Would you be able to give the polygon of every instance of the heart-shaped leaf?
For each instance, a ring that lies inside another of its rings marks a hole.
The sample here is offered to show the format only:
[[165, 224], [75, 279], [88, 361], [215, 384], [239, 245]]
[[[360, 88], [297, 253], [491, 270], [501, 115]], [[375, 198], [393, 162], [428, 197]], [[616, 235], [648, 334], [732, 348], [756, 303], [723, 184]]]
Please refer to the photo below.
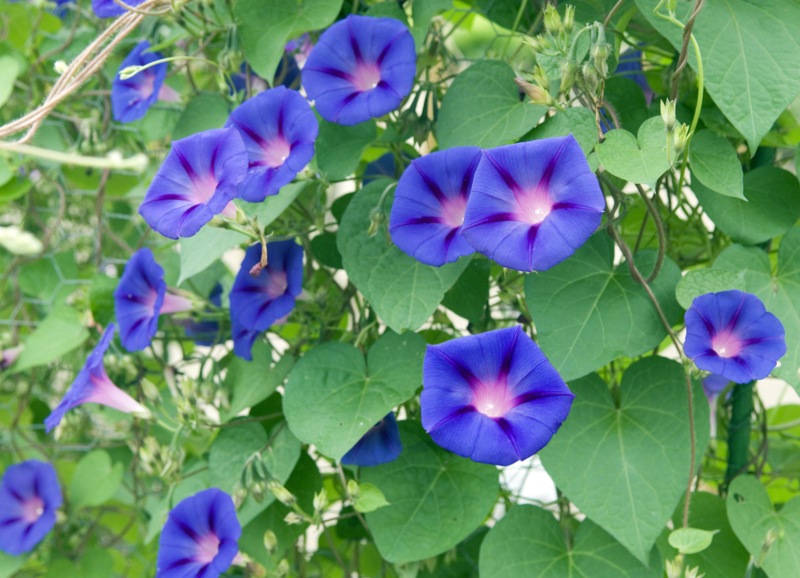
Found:
[[376, 485], [390, 504], [366, 515], [377, 549], [387, 561], [398, 564], [429, 558], [445, 552], [460, 542], [482, 524], [498, 496], [498, 472], [495, 467], [455, 456], [437, 446], [417, 423], [405, 421], [399, 423], [403, 452], [394, 462], [362, 469], [362, 481]]
[[[595, 235], [569, 259], [547, 271], [527, 275], [525, 282], [526, 300], [537, 328], [539, 344], [566, 381], [583, 376], [622, 355], [633, 357], [657, 346], [667, 334], [644, 289], [632, 279], [625, 263], [613, 266], [614, 246], [609, 236], [602, 232]], [[680, 271], [672, 261], [666, 258], [661, 273], [650, 285], [669, 321], [674, 324], [680, 318], [681, 310], [674, 297], [675, 286], [680, 278]], [[656, 257], [653, 251], [642, 251], [637, 258], [637, 266], [646, 275], [653, 267]]]
[[407, 332], [402, 335], [387, 331], [369, 350], [366, 364], [360, 351], [351, 345], [340, 343], [326, 343], [315, 347], [296, 363], [289, 376], [284, 398], [284, 411], [290, 427], [296, 436], [306, 443], [314, 444], [321, 453], [338, 460], [353, 447], [363, 435], [393, 408], [412, 397], [421, 384], [422, 362], [426, 344], [420, 336]]
[[[379, 178], [356, 193], [344, 214], [337, 236], [338, 245], [344, 267], [352, 281], [374, 308], [379, 317], [391, 328], [398, 333], [406, 329], [416, 330], [425, 322], [441, 303], [445, 293], [456, 281], [470, 261], [470, 257], [464, 257], [455, 262], [436, 268], [421, 263], [403, 252], [392, 244], [385, 223], [380, 226], [373, 236], [369, 232], [374, 210], [378, 208], [385, 190], [393, 181]], [[382, 209], [388, 214], [393, 196], [389, 195]]]
[[532, 104], [526, 99], [521, 101], [519, 91], [514, 81], [515, 73], [509, 65], [500, 61], [483, 60], [477, 62], [458, 75], [443, 98], [438, 117], [436, 135], [441, 149], [457, 146], [478, 146], [486, 148], [512, 143], [532, 129], [546, 111], [545, 107]]
[[724, 137], [710, 130], [701, 130], [692, 138], [689, 151], [689, 160], [693, 176], [708, 188], [719, 194], [734, 198], [745, 199], [743, 192], [743, 177], [742, 168], [733, 145]]
[[561, 578], [569, 576], [580, 576], [596, 578], [660, 578], [661, 572], [645, 567], [612, 537], [588, 519], [582, 521], [569, 545], [565, 543], [564, 532], [551, 512], [529, 505], [517, 505], [510, 510], [487, 535], [482, 545], [480, 555], [480, 578], [505, 578], [513, 576], [523, 576], [527, 578]]
[[[800, 3], [781, 0], [724, 0], [706, 3], [695, 21], [693, 32], [700, 49], [705, 75], [705, 89], [728, 119], [746, 139], [752, 152], [756, 149], [775, 121], [800, 91], [800, 35], [796, 34], [800, 26]], [[660, 0], [636, 0], [639, 9], [655, 28], [670, 41], [677, 51], [681, 49], [683, 36], [680, 28], [656, 16], [653, 11]], [[694, 3], [679, 2], [675, 17], [682, 22], [687, 22]], [[695, 51], [689, 48], [689, 65], [696, 69]]]
[[234, 6], [234, 15], [240, 40], [249, 64], [262, 77], [271, 81], [283, 54], [285, 45], [289, 40], [306, 32], [323, 28], [334, 22], [340, 10], [343, 0], [297, 0], [290, 2], [283, 0], [238, 0]]
[[735, 272], [718, 269], [701, 269], [689, 271], [681, 278], [676, 287], [676, 298], [683, 309], [689, 309], [694, 299], [699, 296], [708, 293], [719, 292], [732, 289], [745, 290], [743, 279]]
[[766, 166], [747, 172], [744, 177], [743, 186], [745, 200], [736, 199], [719, 195], [705, 187], [703, 183], [693, 182], [693, 190], [708, 215], [717, 226], [732, 237], [737, 242], [749, 245], [760, 244], [786, 232], [794, 225], [800, 215], [800, 184], [794, 174], [776, 167]]
[[727, 502], [728, 517], [733, 530], [756, 562], [770, 578], [783, 578], [791, 576], [800, 576], [800, 498], [795, 498], [786, 503], [779, 512], [775, 511], [764, 486], [755, 478], [748, 476], [740, 476], [733, 481], [729, 488]]
[[638, 138], [626, 130], [620, 129], [612, 130], [606, 133], [604, 142], [596, 147], [598, 158], [607, 171], [616, 176], [635, 183], [647, 184], [653, 186], [659, 177], [670, 168], [666, 148], [667, 141], [663, 121], [660, 117], [653, 117], [643, 122], [638, 131]]
[[800, 391], [800, 290], [800, 228], [794, 228], [783, 237], [778, 253], [777, 273], [773, 273], [769, 257], [763, 250], [735, 245], [728, 248], [718, 257], [713, 266], [713, 270], [725, 270], [733, 273], [743, 280], [744, 290], [758, 296], [764, 303], [768, 311], [777, 316], [784, 326], [786, 339], [787, 353], [780, 361], [780, 366], [773, 371], [774, 375], [790, 383], [796, 390]]
[[[570, 383], [570, 387], [576, 396], [569, 418], [540, 455], [545, 468], [568, 498], [593, 521], [613, 536], [643, 563], [647, 564], [652, 546], [672, 514], [686, 486], [690, 462], [690, 447], [688, 405], [683, 369], [677, 362], [659, 357], [648, 357], [632, 364], [623, 375], [617, 404], [605, 383], [595, 374]], [[701, 455], [709, 440], [709, 412], [701, 388], [694, 387], [695, 430], [698, 450]]]
[[571, 107], [548, 118], [541, 124], [537, 126], [525, 136], [525, 140], [534, 140], [562, 136], [573, 135], [587, 156], [593, 149], [598, 141], [598, 132], [594, 114], [586, 108], [578, 107]]

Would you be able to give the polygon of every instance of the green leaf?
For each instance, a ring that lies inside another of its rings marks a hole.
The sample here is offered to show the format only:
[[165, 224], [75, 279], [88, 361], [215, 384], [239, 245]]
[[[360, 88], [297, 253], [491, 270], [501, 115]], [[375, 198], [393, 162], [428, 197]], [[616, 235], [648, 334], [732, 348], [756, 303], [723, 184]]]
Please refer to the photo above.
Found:
[[[585, 375], [620, 356], [634, 357], [656, 347], [667, 335], [656, 311], [642, 286], [634, 281], [625, 262], [613, 266], [614, 246], [609, 236], [602, 232], [595, 235], [569, 259], [547, 271], [527, 275], [525, 281], [526, 301], [537, 328], [539, 345], [566, 381]], [[661, 273], [650, 285], [668, 321], [673, 324], [680, 320], [681, 310], [673, 294], [681, 271], [666, 257]], [[644, 276], [651, 271], [656, 259], [654, 251], [641, 251], [636, 260], [637, 266]]]
[[548, 118], [541, 124], [537, 126], [525, 136], [525, 140], [536, 140], [573, 134], [583, 151], [587, 156], [594, 148], [598, 141], [598, 134], [594, 116], [588, 109], [581, 107], [571, 107]]
[[516, 505], [492, 528], [482, 544], [480, 555], [480, 578], [504, 578], [515, 576], [530, 578], [563, 578], [569, 576], [600, 578], [660, 578], [660, 573], [645, 567], [611, 536], [587, 518], [580, 524], [569, 544], [565, 543], [564, 531], [552, 513], [531, 505]]
[[676, 298], [683, 309], [689, 309], [694, 299], [699, 296], [708, 293], [714, 293], [732, 289], [745, 290], [743, 279], [737, 273], [718, 269], [702, 269], [687, 272], [679, 281], [676, 288]]
[[181, 139], [196, 133], [207, 130], [221, 128], [225, 123], [229, 115], [228, 101], [218, 93], [201, 93], [190, 100], [179, 119], [172, 135], [173, 140]]
[[115, 319], [115, 303], [113, 294], [119, 282], [119, 279], [112, 278], [98, 272], [92, 279], [89, 295], [90, 307], [93, 319], [103, 327]]
[[452, 8], [453, 4], [453, 0], [414, 0], [412, 7], [412, 14], [413, 24], [411, 31], [415, 41], [416, 48], [419, 49], [423, 44], [429, 27], [433, 18], [438, 12]]
[[265, 228], [281, 216], [284, 211], [292, 204], [296, 198], [308, 188], [319, 185], [315, 182], [305, 180], [291, 183], [281, 188], [279, 194], [268, 196], [264, 201], [257, 203], [239, 202], [239, 205], [245, 213], [249, 216], [257, 218], [259, 227]]
[[725, 250], [714, 263], [713, 269], [730, 271], [743, 280], [745, 290], [758, 296], [764, 303], [768, 311], [777, 316], [785, 327], [786, 335], [787, 354], [780, 360], [780, 366], [773, 371], [773, 375], [785, 380], [800, 392], [800, 228], [794, 228], [782, 239], [778, 254], [777, 271], [773, 274], [768, 255], [762, 250], [735, 245]]
[[715, 224], [737, 242], [748, 245], [760, 244], [786, 232], [791, 228], [800, 216], [800, 185], [796, 176], [785, 170], [770, 166], [764, 166], [751, 171], [745, 174], [743, 184], [745, 201], [719, 195], [697, 182], [693, 182], [693, 190], [708, 215]]
[[36, 330], [25, 339], [23, 350], [10, 370], [16, 372], [47, 364], [61, 357], [67, 353], [81, 346], [89, 338], [89, 333], [82, 323], [78, 312], [71, 308], [65, 307], [58, 307], [52, 311], [36, 329]]
[[324, 28], [334, 22], [341, 8], [343, 0], [297, 0], [290, 2], [283, 0], [239, 0], [234, 7], [234, 15], [240, 40], [247, 60], [258, 75], [268, 80], [272, 80], [284, 51], [285, 44], [291, 39], [307, 32]]
[[745, 199], [743, 192], [743, 179], [742, 168], [733, 145], [724, 137], [710, 130], [700, 130], [691, 140], [689, 151], [689, 161], [693, 176], [704, 185], [715, 192], [733, 198]]
[[289, 375], [284, 402], [285, 415], [291, 429], [303, 442], [315, 445], [321, 453], [338, 460], [358, 442], [361, 437], [393, 408], [412, 397], [421, 384], [422, 360], [425, 348], [424, 340], [418, 335], [408, 332], [400, 335], [387, 331], [369, 350], [366, 364], [360, 351], [351, 345], [335, 342], [316, 346], [297, 362]]
[[[800, 92], [800, 36], [796, 33], [800, 26], [800, 3], [781, 0], [721, 0], [707, 3], [696, 19], [693, 32], [700, 49], [705, 75], [705, 89], [719, 108], [746, 139], [753, 153], [777, 118]], [[653, 11], [659, 0], [635, 0], [641, 11], [654, 27], [669, 40], [676, 50], [680, 50], [683, 42], [681, 28], [654, 16]], [[685, 24], [692, 9], [692, 3], [679, 2], [676, 18]], [[694, 52], [690, 47], [688, 54], [690, 66], [697, 70]]]
[[295, 358], [288, 353], [283, 355], [277, 363], [272, 363], [271, 350], [265, 342], [259, 341], [254, 344], [252, 351], [252, 362], [233, 356], [228, 366], [226, 375], [223, 385], [230, 393], [231, 397], [230, 405], [224, 412], [224, 421], [230, 420], [245, 409], [256, 405], [274, 393], [278, 386], [282, 385], [285, 379], [295, 362]]
[[526, 100], [520, 100], [518, 89], [514, 81], [514, 72], [508, 64], [499, 61], [483, 60], [475, 63], [457, 76], [443, 98], [439, 113], [436, 134], [441, 149], [464, 145], [488, 148], [514, 142], [534, 127], [546, 111], [546, 107], [531, 104]]
[[113, 464], [109, 453], [104, 450], [96, 449], [86, 454], [78, 463], [75, 469], [70, 486], [69, 498], [73, 507], [94, 506], [99, 506], [113, 497], [121, 483], [124, 472], [123, 464], [118, 462]]
[[668, 540], [670, 545], [682, 554], [694, 554], [699, 553], [709, 548], [712, 543], [714, 536], [719, 531], [715, 530], [711, 531], [688, 527], [675, 529], [669, 535]]
[[12, 167], [4, 157], [0, 155], [0, 187], [2, 187], [11, 180], [14, 175], [14, 171]]
[[[613, 536], [643, 563], [647, 564], [652, 546], [672, 514], [685, 488], [690, 462], [690, 442], [685, 377], [680, 363], [660, 357], [647, 357], [628, 367], [621, 380], [618, 403], [612, 396], [607, 385], [595, 374], [568, 384], [576, 397], [568, 419], [540, 455], [544, 466], [557, 485], [574, 504], [593, 521]], [[694, 387], [694, 420], [698, 455], [702, 455], [709, 439], [709, 411], [701, 387]]]
[[483, 320], [489, 297], [489, 279], [491, 266], [488, 260], [475, 257], [469, 264], [456, 282], [445, 295], [442, 304], [455, 313], [476, 324], [480, 324]]
[[738, 476], [731, 484], [728, 491], [727, 506], [728, 517], [733, 530], [752, 556], [758, 566], [762, 568], [770, 578], [783, 578], [791, 576], [800, 576], [800, 498], [793, 498], [783, 506], [778, 513], [774, 510], [766, 490], [758, 480], [749, 476]]
[[[650, 118], [645, 97], [641, 86], [629, 78], [617, 76], [607, 79], [603, 95], [603, 99], [613, 106], [621, 128], [633, 133], [638, 132], [642, 124]], [[610, 126], [613, 128], [613, 121]]]
[[378, 509], [390, 505], [383, 493], [378, 487], [373, 484], [367, 483], [358, 484], [358, 495], [353, 504], [354, 508], [358, 511], [364, 513], [372, 512]]
[[0, 187], [0, 205], [10, 202], [25, 195], [32, 188], [32, 182], [28, 178], [23, 179], [17, 178], [18, 179], [13, 179]]
[[26, 562], [26, 558], [23, 556], [12, 556], [0, 550], [0, 578], [8, 578], [14, 575], [19, 568]]
[[[736, 537], [728, 521], [724, 500], [716, 495], [705, 492], [693, 492], [691, 501], [689, 515], [689, 526], [715, 534], [713, 540], [707, 548], [696, 554], [685, 555], [686, 567], [700, 567], [706, 578], [728, 578], [745, 575], [745, 570], [749, 561], [749, 555]], [[659, 539], [659, 547], [662, 551], [662, 559], [673, 559], [679, 553], [676, 549], [668, 545], [667, 541]], [[678, 527], [682, 524], [683, 498], [673, 514], [674, 527]]]
[[377, 137], [377, 127], [373, 120], [349, 126], [333, 123], [320, 119], [319, 134], [315, 145], [317, 166], [326, 176], [329, 181], [336, 181], [343, 180], [354, 172], [358, 165], [365, 148]]
[[415, 422], [399, 422], [403, 452], [394, 462], [362, 469], [362, 481], [380, 487], [390, 505], [365, 515], [379, 551], [387, 561], [397, 564], [419, 560], [440, 554], [455, 546], [482, 524], [495, 502], [498, 492], [498, 473], [495, 467], [458, 457], [439, 448]]
[[337, 237], [336, 233], [329, 232], [325, 232], [313, 238], [310, 243], [312, 252], [314, 257], [320, 264], [336, 269], [340, 269], [343, 267], [341, 255], [337, 246]]
[[[404, 253], [391, 243], [385, 221], [374, 236], [370, 236], [368, 231], [372, 221], [372, 212], [379, 204], [383, 193], [391, 181], [380, 178], [358, 191], [345, 212], [337, 237], [338, 247], [341, 254], [344, 267], [350, 279], [370, 303], [380, 318], [392, 329], [398, 333], [406, 329], [416, 330], [430, 317], [442, 300], [446, 291], [454, 284], [469, 262], [468, 258], [436, 268], [421, 263]], [[389, 194], [384, 206], [387, 217], [393, 196]]]
[[13, 91], [15, 82], [21, 70], [18, 59], [8, 53], [7, 55], [0, 55], [0, 109], [7, 102]]
[[220, 258], [225, 252], [250, 240], [246, 235], [232, 230], [209, 226], [204, 226], [193, 236], [180, 239], [180, 276], [178, 281], [179, 285], [193, 276], [205, 270]]
[[618, 129], [608, 131], [605, 136], [605, 141], [596, 147], [599, 160], [608, 172], [622, 179], [636, 183], [647, 184], [653, 187], [660, 176], [670, 168], [666, 150], [666, 134], [661, 117], [652, 117], [642, 124], [638, 132], [638, 138], [626, 130]]

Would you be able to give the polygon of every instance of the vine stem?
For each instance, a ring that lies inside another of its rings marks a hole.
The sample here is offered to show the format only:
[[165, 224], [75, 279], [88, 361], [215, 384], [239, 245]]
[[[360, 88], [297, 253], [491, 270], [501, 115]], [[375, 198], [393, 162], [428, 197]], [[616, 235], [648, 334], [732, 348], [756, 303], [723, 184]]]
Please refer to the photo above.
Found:
[[51, 150], [20, 143], [0, 141], [0, 150], [11, 152], [64, 164], [110, 170], [130, 170], [140, 173], [146, 169], [148, 162], [146, 155], [138, 154], [128, 158], [123, 158], [119, 155], [112, 154], [105, 157], [93, 157]]

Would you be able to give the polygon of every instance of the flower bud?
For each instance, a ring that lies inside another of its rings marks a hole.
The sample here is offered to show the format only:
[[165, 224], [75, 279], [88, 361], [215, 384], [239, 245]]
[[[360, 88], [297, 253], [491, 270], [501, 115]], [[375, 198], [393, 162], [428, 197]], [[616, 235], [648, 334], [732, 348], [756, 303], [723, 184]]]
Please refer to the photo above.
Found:
[[562, 62], [560, 69], [561, 75], [561, 83], [558, 91], [562, 94], [568, 94], [573, 87], [577, 74], [577, 66], [575, 62], [571, 60], [566, 60]]
[[370, 216], [370, 224], [368, 230], [368, 235], [373, 238], [377, 233], [381, 226], [386, 220], [386, 216], [384, 212], [377, 208], [371, 211]]
[[271, 554], [275, 552], [278, 542], [276, 534], [271, 530], [267, 530], [264, 534], [263, 539], [263, 543], [265, 548], [267, 552]]
[[661, 116], [664, 122], [666, 131], [667, 133], [671, 133], [674, 129], [676, 121], [676, 102], [673, 100], [669, 100], [665, 101], [661, 101], [660, 106]]
[[590, 94], [595, 95], [599, 86], [600, 79], [597, 71], [591, 62], [585, 62], [581, 69], [581, 73], [585, 83], [586, 83], [587, 89]]
[[328, 499], [327, 494], [324, 488], [320, 492], [316, 493], [313, 500], [313, 504], [315, 513], [319, 513], [323, 511], [328, 504]]
[[152, 382], [145, 378], [140, 381], [140, 383], [144, 396], [151, 401], [155, 401], [161, 398], [158, 389]]
[[547, 32], [553, 35], [557, 35], [563, 28], [563, 24], [560, 16], [556, 8], [552, 4], [548, 4], [544, 13], [544, 26]]
[[516, 76], [514, 80], [517, 85], [527, 96], [531, 98], [532, 103], [552, 106], [555, 102], [548, 92], [547, 92], [540, 87], [530, 83]]
[[545, 71], [541, 66], [537, 65], [534, 69], [533, 74], [533, 80], [535, 84], [539, 86], [545, 91], [549, 92], [550, 88], [550, 84], [549, 79]]
[[296, 512], [289, 512], [284, 518], [285, 523], [289, 525], [297, 525], [302, 524], [306, 521], [301, 515]]
[[666, 560], [666, 570], [667, 578], [681, 578], [681, 575], [683, 567], [683, 558], [680, 554], [674, 559], [670, 560]]
[[282, 503], [287, 506], [290, 506], [296, 503], [296, 497], [281, 484], [275, 480], [271, 480], [267, 486], [270, 492]]
[[563, 20], [563, 25], [566, 33], [569, 34], [571, 33], [574, 27], [575, 8], [572, 4], [567, 4], [565, 10], [565, 14]]
[[136, 65], [126, 67], [119, 71], [119, 76], [121, 80], [126, 80], [136, 75], [141, 71], [142, 67], [137, 65]]
[[686, 147], [690, 136], [689, 130], [689, 126], [681, 122], [675, 129], [673, 133], [673, 147], [676, 157], [680, 155]]
[[54, 64], [54, 71], [58, 74], [60, 75], [65, 73], [68, 67], [67, 63], [63, 60], [57, 60]]
[[590, 52], [593, 62], [595, 68], [601, 77], [604, 78], [608, 75], [607, 56], [608, 58], [608, 45], [604, 42], [592, 46]]

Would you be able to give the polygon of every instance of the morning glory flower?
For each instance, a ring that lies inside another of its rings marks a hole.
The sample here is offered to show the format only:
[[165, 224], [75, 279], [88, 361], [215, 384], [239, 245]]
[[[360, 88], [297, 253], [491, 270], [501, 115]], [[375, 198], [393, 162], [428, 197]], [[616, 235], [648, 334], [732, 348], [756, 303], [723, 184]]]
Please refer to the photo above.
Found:
[[154, 259], [152, 251], [145, 247], [136, 252], [127, 263], [119, 284], [114, 292], [115, 309], [116, 317], [120, 327], [120, 338], [123, 346], [130, 351], [142, 350], [149, 345], [157, 330], [159, 315], [190, 310], [193, 306], [189, 299], [167, 292], [167, 286], [164, 280], [164, 270]]
[[[128, 12], [125, 8], [120, 5], [113, 0], [92, 0], [92, 7], [96, 16], [100, 18], [110, 18], [120, 16]], [[132, 7], [137, 7], [145, 1], [143, 0], [124, 0], [124, 3]]]
[[111, 96], [112, 112], [114, 120], [124, 123], [129, 123], [144, 117], [149, 108], [158, 100], [167, 72], [167, 63], [161, 63], [146, 69], [125, 80], [120, 77], [120, 72], [131, 66], [142, 66], [163, 58], [163, 55], [157, 52], [146, 52], [150, 47], [150, 42], [142, 41], [126, 56], [112, 82]]
[[209, 488], [185, 499], [172, 509], [160, 536], [157, 563], [156, 578], [216, 578], [227, 570], [238, 552], [238, 541], [242, 532], [233, 501], [228, 494], [216, 488]]
[[619, 61], [616, 69], [614, 75], [628, 78], [636, 82], [642, 89], [646, 103], [649, 106], [655, 94], [647, 81], [642, 68], [642, 54], [641, 50], [635, 49], [629, 49], [620, 54]]
[[684, 353], [692, 359], [698, 368], [721, 376], [738, 384], [767, 377], [776, 366], [778, 361], [786, 352], [784, 327], [778, 318], [768, 312], [760, 299], [752, 294], [736, 290], [730, 290], [717, 293], [708, 293], [695, 298], [685, 315], [686, 333]]
[[22, 351], [22, 347], [18, 346], [0, 351], [0, 371], [4, 370], [11, 366], [16, 360], [19, 355]]
[[525, 334], [521, 327], [517, 326], [459, 338], [437, 345], [428, 345], [423, 364], [423, 389], [420, 402], [423, 426], [437, 444], [452, 452], [475, 461], [505, 466], [532, 456], [549, 442], [569, 413], [574, 396], [558, 373], [533, 340]]
[[248, 202], [261, 202], [269, 195], [277, 194], [281, 187], [291, 182], [294, 178], [308, 163], [314, 155], [314, 145], [318, 132], [318, 122], [307, 101], [297, 92], [281, 86], [261, 93], [243, 103], [232, 112], [226, 125], [239, 131], [247, 150], [248, 160], [247, 176], [241, 184], [240, 197]]
[[28, 460], [7, 468], [0, 481], [0, 550], [13, 556], [18, 556], [33, 549], [52, 529], [56, 521], [56, 510], [62, 505], [62, 494], [55, 470], [51, 464], [35, 460]]
[[336, 23], [323, 33], [309, 55], [302, 73], [303, 84], [310, 99], [314, 100], [317, 111], [325, 120], [345, 125], [354, 125], [385, 114], [397, 108], [413, 87], [416, 68], [416, 53], [413, 39], [407, 27], [397, 19], [350, 15]]
[[138, 211], [149, 226], [166, 237], [174, 239], [192, 236], [218, 213], [235, 217], [235, 206], [229, 204], [237, 195], [239, 185], [247, 173], [247, 151], [238, 131], [232, 128], [223, 128], [204, 131], [173, 142], [171, 150], [155, 175]]
[[[244, 260], [234, 282], [230, 295], [230, 303], [231, 317], [246, 330], [265, 331], [277, 321], [291, 312], [295, 305], [295, 298], [302, 292], [303, 268], [303, 248], [292, 240], [267, 243], [268, 265], [260, 268], [262, 249], [261, 244], [254, 244], [247, 249]], [[254, 275], [253, 267], [261, 270]]]
[[239, 323], [231, 314], [231, 331], [234, 344], [234, 354], [239, 357], [248, 361], [252, 361], [252, 348], [261, 331], [246, 328], [243, 324]]
[[546, 270], [566, 259], [590, 237], [600, 224], [605, 201], [596, 177], [592, 172], [578, 143], [571, 135], [521, 143], [485, 150], [474, 176], [472, 190], [467, 205], [462, 234], [467, 241], [480, 252], [503, 266], [522, 271]]
[[399, 435], [399, 431], [394, 414], [391, 412], [370, 429], [341, 459], [341, 463], [346, 465], [373, 466], [394, 461], [402, 451], [402, 445]]
[[481, 158], [481, 150], [477, 147], [456, 147], [446, 150], [432, 153], [414, 160], [404, 172], [398, 183], [391, 212], [389, 229], [393, 242], [402, 250], [423, 263], [436, 266], [455, 261], [460, 257], [474, 253], [474, 248], [460, 235], [475, 170]]
[[120, 389], [111, 381], [106, 373], [103, 362], [103, 357], [110, 344], [116, 328], [113, 323], [107, 326], [98, 343], [88, 357], [84, 365], [59, 404], [44, 421], [48, 433], [60, 423], [67, 411], [85, 403], [95, 403], [107, 406], [126, 413], [130, 413], [142, 417], [147, 417], [151, 414], [147, 409], [129, 395]]

